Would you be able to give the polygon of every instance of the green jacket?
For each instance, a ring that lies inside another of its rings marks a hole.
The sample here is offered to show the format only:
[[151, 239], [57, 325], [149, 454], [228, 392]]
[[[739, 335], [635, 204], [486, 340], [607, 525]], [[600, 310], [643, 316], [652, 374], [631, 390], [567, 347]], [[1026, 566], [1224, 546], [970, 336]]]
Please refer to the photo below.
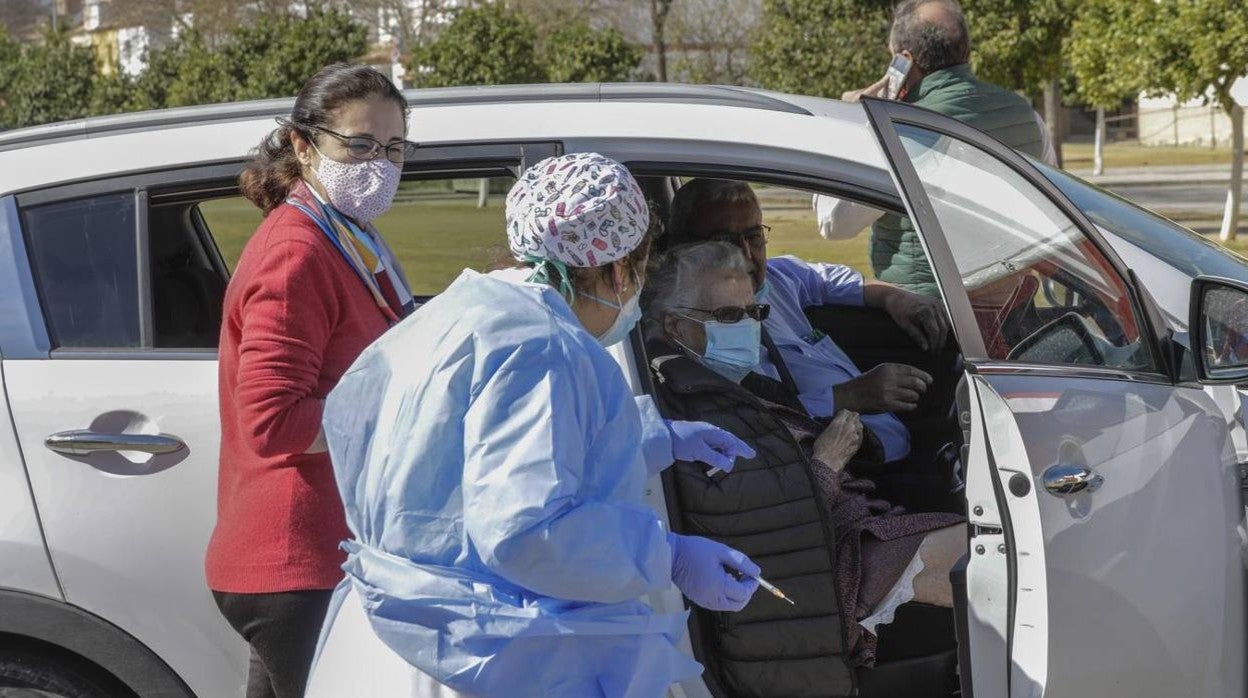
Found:
[[[906, 97], [906, 101], [956, 119], [984, 131], [1010, 147], [1037, 158], [1042, 157], [1043, 147], [1042, 135], [1031, 106], [1025, 99], [1007, 89], [974, 78], [969, 65], [963, 64], [930, 73]], [[907, 217], [888, 214], [882, 217], [873, 225], [870, 246], [870, 255], [875, 275], [878, 279], [895, 284], [926, 295], [936, 296], [938, 292], [930, 265], [924, 254], [918, 235]]]

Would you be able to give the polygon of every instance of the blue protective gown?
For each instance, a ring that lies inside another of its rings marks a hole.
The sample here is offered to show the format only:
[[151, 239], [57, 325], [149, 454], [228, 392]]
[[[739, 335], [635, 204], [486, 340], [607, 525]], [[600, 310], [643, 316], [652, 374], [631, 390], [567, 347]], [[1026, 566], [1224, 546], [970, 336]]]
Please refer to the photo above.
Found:
[[512, 282], [466, 270], [449, 288], [366, 349], [326, 401], [324, 426], [350, 530], [345, 584], [354, 586], [379, 637], [413, 666], [456, 690], [479, 695], [536, 696], [658, 696], [672, 683], [700, 674], [701, 667], [675, 646], [685, 630], [686, 614], [656, 615], [639, 597], [670, 585], [671, 557], [663, 526], [643, 500], [647, 471], [672, 458], [667, 433], [654, 413], [648, 400], [636, 403], [616, 363], [581, 325], [563, 298], [547, 286]]

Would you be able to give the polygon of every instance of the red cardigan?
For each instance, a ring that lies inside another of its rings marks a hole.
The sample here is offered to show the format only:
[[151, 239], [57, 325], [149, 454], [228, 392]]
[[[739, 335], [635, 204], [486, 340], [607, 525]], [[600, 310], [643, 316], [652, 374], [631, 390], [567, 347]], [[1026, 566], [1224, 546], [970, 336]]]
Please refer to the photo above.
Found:
[[302, 455], [313, 443], [319, 431], [325, 397], [365, 347], [386, 331], [388, 322], [368, 291], [334, 246], [307, 216], [287, 203], [271, 212], [245, 247], [226, 293], [219, 347], [219, 386], [221, 429], [217, 522], [208, 547], [205, 566], [209, 588], [222, 592], [254, 593], [333, 588], [343, 576], [340, 566], [345, 558], [337, 546], [349, 535], [328, 454]]

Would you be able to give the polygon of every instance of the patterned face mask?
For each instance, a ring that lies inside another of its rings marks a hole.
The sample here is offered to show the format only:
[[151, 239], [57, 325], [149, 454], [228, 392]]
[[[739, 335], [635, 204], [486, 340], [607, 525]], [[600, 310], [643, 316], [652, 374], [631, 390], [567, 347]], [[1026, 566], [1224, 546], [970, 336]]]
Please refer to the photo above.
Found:
[[350, 163], [342, 163], [325, 156], [313, 142], [313, 147], [320, 156], [319, 164], [313, 170], [325, 191], [330, 203], [339, 211], [361, 223], [370, 223], [388, 210], [396, 193], [401, 174], [400, 167], [382, 156], [373, 160]]

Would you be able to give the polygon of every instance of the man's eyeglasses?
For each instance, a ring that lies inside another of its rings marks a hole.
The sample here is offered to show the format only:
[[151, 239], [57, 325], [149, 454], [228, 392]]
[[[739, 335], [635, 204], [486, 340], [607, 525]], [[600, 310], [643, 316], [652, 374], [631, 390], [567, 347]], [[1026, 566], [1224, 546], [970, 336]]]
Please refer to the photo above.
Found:
[[[386, 158], [397, 165], [402, 165], [414, 156], [417, 145], [413, 142], [405, 140], [388, 144], [384, 144], [375, 138], [361, 135], [351, 136], [344, 135], [323, 127], [300, 124], [290, 124], [297, 128], [311, 129], [322, 132], [336, 139], [344, 145], [348, 153], [353, 159], [361, 161], [370, 161], [375, 159], [384, 152]], [[284, 120], [279, 120], [279, 123], [288, 124], [292, 123]]]
[[725, 242], [739, 246], [747, 245], [756, 248], [762, 248], [768, 242], [771, 226], [761, 224], [739, 232], [733, 232], [723, 231], [710, 234], [707, 239], [716, 241]]
[[680, 310], [692, 310], [706, 314], [716, 321], [725, 324], [734, 324], [747, 317], [761, 322], [768, 318], [771, 306], [767, 304], [751, 304], [743, 306], [724, 306], [711, 310], [692, 307], [679, 307]]

